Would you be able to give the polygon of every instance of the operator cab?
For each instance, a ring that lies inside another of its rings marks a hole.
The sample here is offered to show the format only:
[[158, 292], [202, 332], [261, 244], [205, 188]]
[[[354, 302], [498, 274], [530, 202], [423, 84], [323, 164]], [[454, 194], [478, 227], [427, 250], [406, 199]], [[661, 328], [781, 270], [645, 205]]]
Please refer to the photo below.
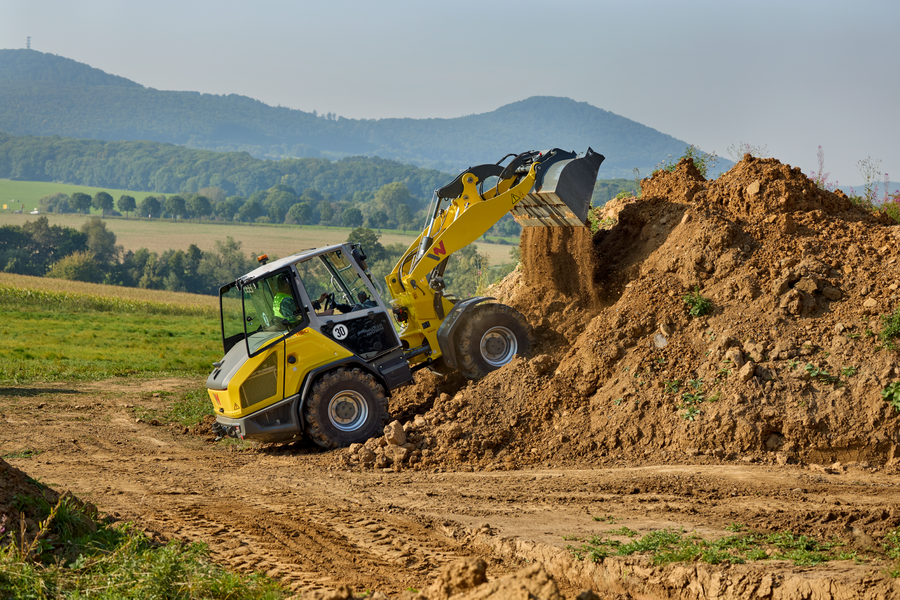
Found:
[[386, 308], [365, 263], [365, 256], [357, 245], [343, 244], [301, 253], [263, 265], [247, 275], [221, 288], [220, 292], [223, 344], [226, 354], [237, 342], [246, 341], [248, 356], [252, 356], [293, 334], [308, 327], [312, 327], [367, 361], [400, 347], [400, 341], [392, 325]]
[[329, 248], [298, 261], [294, 266], [300, 279], [305, 297], [305, 305], [320, 332], [329, 337], [355, 354], [369, 361], [400, 346], [400, 341], [392, 325], [385, 306], [366, 267], [363, 254], [357, 253], [360, 261], [354, 260], [353, 247], [341, 246], [336, 248]]

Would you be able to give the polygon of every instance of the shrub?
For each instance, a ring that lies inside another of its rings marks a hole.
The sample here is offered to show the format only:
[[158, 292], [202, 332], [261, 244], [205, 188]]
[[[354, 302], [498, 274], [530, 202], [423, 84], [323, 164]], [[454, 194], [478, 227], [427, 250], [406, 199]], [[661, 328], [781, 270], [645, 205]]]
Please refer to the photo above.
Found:
[[685, 148], [683, 155], [676, 161], [670, 154], [668, 159], [658, 164], [653, 172], [655, 173], [661, 170], [670, 172], [674, 172], [678, 162], [682, 159], [689, 159], [694, 165], [703, 177], [707, 179], [710, 169], [714, 166], [718, 159], [716, 153], [706, 153], [692, 144]]
[[745, 142], [738, 142], [740, 143], [730, 145], [727, 151], [729, 155], [735, 163], [739, 162], [743, 159], [744, 155], [749, 154], [756, 158], [767, 158], [768, 154], [767, 145], [755, 146]]
[[818, 167], [818, 171], [812, 171], [809, 177], [820, 189], [833, 192], [838, 188], [838, 182], [828, 182], [828, 178], [831, 173], [824, 172], [824, 150], [820, 144], [817, 151]]
[[92, 283], [99, 283], [103, 281], [104, 274], [97, 263], [93, 254], [79, 251], [63, 258], [51, 266], [50, 270], [47, 274], [47, 277], [77, 281]]

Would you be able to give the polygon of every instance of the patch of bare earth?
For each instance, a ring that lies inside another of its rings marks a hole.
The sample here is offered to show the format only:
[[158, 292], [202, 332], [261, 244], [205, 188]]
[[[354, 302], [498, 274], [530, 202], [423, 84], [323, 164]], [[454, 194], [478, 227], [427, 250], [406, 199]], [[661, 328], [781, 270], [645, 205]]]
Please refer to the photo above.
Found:
[[[121, 519], [131, 519], [162, 536], [205, 541], [218, 561], [240, 571], [265, 571], [305, 594], [340, 600], [368, 591], [401, 598], [557, 597], [606, 598], [900, 598], [900, 585], [885, 572], [892, 563], [880, 552], [882, 536], [900, 525], [898, 474], [900, 418], [878, 393], [900, 377], [898, 354], [877, 349], [878, 316], [898, 309], [900, 227], [854, 208], [846, 197], [818, 190], [801, 172], [777, 161], [747, 158], [717, 180], [707, 182], [687, 163], [643, 181], [640, 201], [614, 201], [605, 210], [618, 224], [593, 236], [587, 229], [527, 229], [522, 236], [522, 267], [490, 293], [524, 313], [534, 326], [535, 357], [516, 360], [476, 383], [419, 371], [415, 385], [402, 389], [390, 401], [395, 422], [381, 437], [345, 450], [323, 453], [306, 443], [246, 450], [174, 427], [136, 421], [135, 407], [164, 407], [168, 397], [153, 392], [202, 385], [202, 381], [132, 383], [124, 380], [71, 389], [48, 386], [0, 391], [0, 439], [4, 456], [32, 448], [41, 454], [7, 461], [46, 483], [56, 483]], [[584, 538], [625, 526], [642, 534], [665, 528], [683, 529], [709, 539], [728, 535], [733, 522], [760, 533], [789, 531], [823, 540], [838, 539], [868, 559], [862, 564], [839, 560], [808, 568], [775, 559], [728, 566], [694, 562], [654, 567], [648, 556], [610, 557], [596, 563], [573, 559], [563, 535]], [[689, 317], [682, 297], [695, 289], [714, 303], [709, 316]]]

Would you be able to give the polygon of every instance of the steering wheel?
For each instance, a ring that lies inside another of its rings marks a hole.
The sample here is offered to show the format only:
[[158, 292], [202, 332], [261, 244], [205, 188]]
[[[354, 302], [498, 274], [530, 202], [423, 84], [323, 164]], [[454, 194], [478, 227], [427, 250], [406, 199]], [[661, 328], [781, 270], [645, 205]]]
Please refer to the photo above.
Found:
[[335, 307], [335, 300], [334, 293], [327, 294], [322, 308], [323, 312]]

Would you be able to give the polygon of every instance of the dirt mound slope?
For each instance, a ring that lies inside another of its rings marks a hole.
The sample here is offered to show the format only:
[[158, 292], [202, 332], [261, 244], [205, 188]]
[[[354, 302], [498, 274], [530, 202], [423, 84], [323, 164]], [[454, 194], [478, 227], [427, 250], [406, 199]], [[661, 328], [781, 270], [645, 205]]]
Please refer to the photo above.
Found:
[[[89, 503], [85, 503], [66, 492], [62, 494], [42, 484], [0, 458], [0, 545], [15, 543], [21, 546], [22, 538], [22, 523], [24, 518], [25, 543], [26, 548], [39, 533], [41, 520], [47, 516], [47, 508], [57, 504], [62, 499], [66, 499], [75, 507], [80, 508], [91, 520], [97, 516], [96, 507]], [[56, 536], [52, 534], [47, 538], [53, 540]]]
[[[773, 159], [747, 157], [717, 180], [706, 181], [690, 162], [682, 161], [673, 172], [662, 171], [643, 181], [641, 199], [620, 201], [605, 210], [616, 224], [591, 236], [589, 229], [527, 228], [522, 235], [522, 266], [489, 294], [521, 311], [534, 326], [536, 358], [518, 359], [476, 383], [419, 372], [417, 383], [394, 396], [391, 406], [403, 434], [374, 439], [343, 454], [348, 465], [381, 468], [509, 469], [533, 463], [598, 461], [736, 460], [785, 464], [801, 461], [835, 471], [852, 466], [897, 465], [900, 458], [900, 417], [881, 397], [880, 390], [900, 376], [899, 354], [878, 347], [879, 317], [900, 307], [900, 227], [888, 218], [875, 216], [853, 205], [845, 195], [821, 190], [798, 170]], [[713, 301], [711, 314], [690, 317], [684, 297], [694, 291]]]
[[25, 514], [27, 525], [29, 529], [36, 527], [34, 510], [28, 503], [22, 501], [30, 498], [42, 498], [51, 503], [55, 503], [59, 496], [55, 491], [49, 488], [42, 488], [33, 480], [18, 469], [10, 465], [0, 458], [0, 542], [4, 541], [5, 535], [20, 528], [20, 513]]

